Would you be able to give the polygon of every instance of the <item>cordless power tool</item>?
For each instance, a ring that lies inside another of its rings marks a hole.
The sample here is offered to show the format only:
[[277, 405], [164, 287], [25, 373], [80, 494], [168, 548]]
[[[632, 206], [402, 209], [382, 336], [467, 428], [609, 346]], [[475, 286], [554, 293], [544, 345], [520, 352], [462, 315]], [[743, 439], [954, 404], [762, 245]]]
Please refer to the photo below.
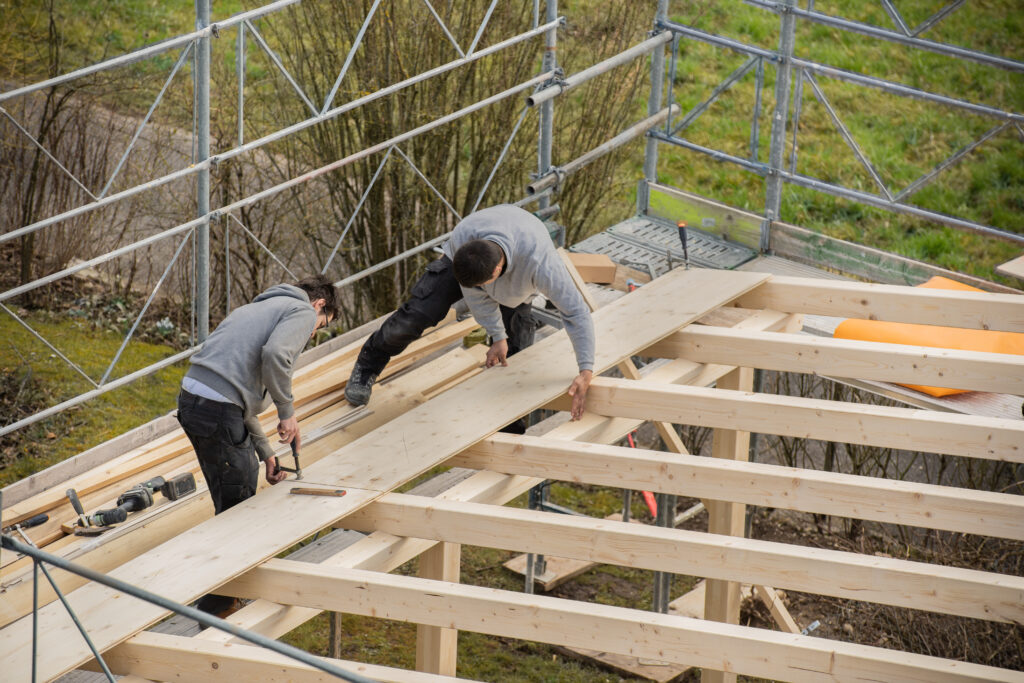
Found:
[[[105, 510], [100, 510], [90, 515], [85, 515], [79, 504], [75, 506], [82, 526], [105, 527], [126, 521], [129, 513], [143, 510], [153, 505], [155, 495], [159, 493], [169, 500], [173, 501], [196, 491], [196, 482], [193, 473], [185, 472], [169, 479], [159, 476], [135, 485], [120, 495], [116, 502], [116, 507]], [[74, 505], [77, 501], [77, 496], [71, 496], [74, 492], [72, 488], [68, 494]]]

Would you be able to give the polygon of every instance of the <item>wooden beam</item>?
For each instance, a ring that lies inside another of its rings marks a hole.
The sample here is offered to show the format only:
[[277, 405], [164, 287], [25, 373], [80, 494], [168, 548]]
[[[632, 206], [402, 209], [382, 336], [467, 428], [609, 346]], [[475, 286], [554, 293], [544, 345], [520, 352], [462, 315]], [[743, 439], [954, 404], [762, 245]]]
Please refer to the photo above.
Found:
[[773, 619], [782, 631], [797, 634], [801, 633], [801, 629], [795, 622], [778, 594], [772, 587], [758, 585], [753, 587], [754, 592], [761, 601], [768, 607]]
[[915, 409], [844, 403], [826, 400], [675, 385], [654, 386], [649, 383], [599, 377], [594, 379], [587, 396], [587, 409], [602, 415], [660, 420], [718, 428], [735, 428], [755, 432], [1015, 462], [1024, 462], [1024, 421], [934, 412]]
[[[120, 675], [133, 675], [161, 681], [217, 682], [234, 683], [238, 681], [264, 681], [269, 682], [285, 680], [296, 683], [335, 683], [338, 679], [317, 669], [266, 649], [248, 644], [228, 644], [199, 639], [152, 632], [142, 632], [104, 657], [113, 673]], [[469, 680], [434, 675], [351, 661], [323, 658], [326, 662], [375, 680], [399, 683], [454, 683]]]
[[737, 300], [737, 305], [749, 308], [764, 308], [788, 312], [957, 327], [1024, 332], [1024, 297], [1013, 294], [944, 290], [795, 277], [773, 276], [769, 281]]
[[[705, 619], [724, 623], [739, 624], [741, 596], [741, 583], [736, 581], [729, 581], [708, 577], [706, 581], [704, 615]], [[724, 500], [708, 500], [704, 502], [708, 513], [708, 533], [739, 537], [745, 536], [745, 504]], [[712, 439], [712, 458], [719, 461], [745, 462], [749, 459], [750, 432], [719, 427], [714, 429]], [[738, 367], [718, 380], [717, 386], [723, 389], [750, 392], [753, 386], [753, 370], [748, 367]], [[713, 670], [702, 672], [701, 683], [736, 683], [736, 673]]]
[[908, 383], [1012, 394], [1024, 394], [1024, 356], [818, 337], [810, 335], [741, 331], [725, 328], [691, 325], [648, 348], [643, 354], [663, 358], [685, 358], [700, 363], [742, 364], [765, 369], [900, 383]]
[[[722, 535], [474, 503], [457, 503], [401, 494], [388, 494], [367, 508], [346, 517], [345, 525], [360, 532], [383, 531], [391, 534], [521, 552], [525, 551], [609, 564], [762, 585], [996, 621], [1024, 623], [1024, 578], [1020, 577]], [[219, 589], [243, 598], [236, 582]]]
[[[285, 486], [274, 486], [114, 570], [110, 575], [181, 602], [188, 602], [290, 546], [302, 538], [333, 523], [391, 489], [415, 477], [521, 415], [527, 413], [565, 391], [576, 374], [569, 338], [560, 332], [517, 354], [514, 364], [484, 372], [342, 448], [304, 470], [307, 480], [348, 489], [347, 497], [296, 501]], [[766, 275], [705, 270], [676, 270], [600, 310], [594, 315], [595, 331], [603, 343], [597, 348], [595, 371], [600, 372], [694, 320], [707, 311], [732, 300], [765, 280]], [[67, 597], [99, 650], [108, 649], [160, 619], [166, 612], [154, 605], [138, 604], [129, 612], [122, 608], [116, 591], [88, 584]], [[54, 678], [92, 658], [89, 648], [76, 636], [77, 629], [62, 605], [52, 603], [38, 611], [44, 625], [38, 639], [40, 651], [49, 653], [38, 669], [41, 677]], [[31, 676], [32, 619], [23, 618], [0, 631], [0, 670], [18, 680]], [[699, 299], [678, 296], [679, 291], [702, 291]]]
[[861, 645], [624, 608], [388, 574], [320, 566], [274, 559], [251, 571], [234, 585], [248, 597], [267, 597], [288, 603], [391, 619], [448, 626], [501, 636], [598, 650], [800, 683], [828, 680], [872, 680], [929, 682], [990, 681], [1024, 682], [1024, 673]]
[[[454, 677], [456, 670], [458, 633], [457, 629], [422, 624], [418, 624], [416, 642], [416, 667], [417, 671]], [[418, 575], [423, 578], [458, 583], [460, 574], [461, 545], [449, 543], [439, 543], [422, 554], [419, 559]]]
[[448, 460], [449, 465], [579, 483], [654, 491], [704, 499], [727, 500], [768, 507], [1006, 538], [1024, 541], [1024, 496], [758, 463], [720, 461], [692, 455], [670, 455], [665, 452], [586, 443], [566, 442], [548, 437], [518, 436], [497, 433]]

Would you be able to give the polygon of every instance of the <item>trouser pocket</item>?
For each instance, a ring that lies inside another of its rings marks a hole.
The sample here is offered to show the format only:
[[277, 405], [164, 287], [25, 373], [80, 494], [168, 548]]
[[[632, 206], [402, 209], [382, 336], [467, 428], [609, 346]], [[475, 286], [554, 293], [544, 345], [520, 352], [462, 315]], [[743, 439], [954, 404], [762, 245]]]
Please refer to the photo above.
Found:
[[225, 510], [255, 494], [258, 481], [258, 463], [250, 437], [247, 436], [241, 444], [224, 444], [222, 456], [220, 481], [221, 497], [221, 509]]

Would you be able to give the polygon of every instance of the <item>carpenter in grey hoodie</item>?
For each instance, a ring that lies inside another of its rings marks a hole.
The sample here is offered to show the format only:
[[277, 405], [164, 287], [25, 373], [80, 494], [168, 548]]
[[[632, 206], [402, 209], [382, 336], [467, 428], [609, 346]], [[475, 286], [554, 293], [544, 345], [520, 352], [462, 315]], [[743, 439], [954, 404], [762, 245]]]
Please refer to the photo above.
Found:
[[199, 352], [192, 357], [188, 376], [204, 384], [243, 408], [245, 422], [261, 462], [273, 455], [273, 448], [259, 424], [257, 415], [273, 401], [280, 421], [293, 416], [292, 376], [294, 363], [316, 327], [317, 315], [305, 291], [293, 285], [283, 284], [271, 287], [251, 302], [231, 312], [208, 338]]
[[529, 212], [511, 205], [499, 205], [478, 211], [459, 222], [442, 250], [451, 260], [459, 248], [468, 241], [480, 238], [499, 244], [505, 255], [506, 268], [494, 282], [477, 287], [462, 288], [465, 299], [473, 315], [495, 342], [507, 338], [498, 304], [513, 307], [522, 304], [539, 292], [553, 303], [559, 312], [572, 343], [580, 372], [594, 369], [595, 335], [589, 308], [573, 282], [543, 223]]

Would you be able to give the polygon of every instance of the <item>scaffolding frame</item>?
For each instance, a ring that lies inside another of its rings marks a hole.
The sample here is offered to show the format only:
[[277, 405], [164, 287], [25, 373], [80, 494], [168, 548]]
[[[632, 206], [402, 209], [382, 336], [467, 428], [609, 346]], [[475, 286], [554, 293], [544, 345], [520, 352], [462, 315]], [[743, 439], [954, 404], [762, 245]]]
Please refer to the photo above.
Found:
[[[1000, 132], [1017, 130], [1020, 143], [1024, 144], [1024, 114], [938, 94], [882, 79], [794, 57], [796, 19], [802, 19], [862, 35], [1018, 73], [1024, 73], [1024, 63], [918, 37], [941, 22], [963, 5], [962, 0], [954, 0], [912, 29], [889, 0], [878, 1], [896, 27], [894, 31], [814, 11], [814, 0], [808, 0], [808, 10], [800, 9], [796, 0], [744, 0], [747, 4], [780, 14], [779, 49], [769, 50], [668, 20], [660, 5], [655, 26], [673, 34], [668, 83], [664, 83], [663, 54], [656, 53], [652, 71], [651, 103], [659, 102], [664, 89], [672, 101], [680, 39], [690, 39], [748, 56], [746, 61], [714, 88], [711, 95], [677, 120], [671, 115], [662, 129], [650, 131], [645, 160], [645, 177], [638, 189], [638, 213], [647, 214], [650, 210], [650, 187], [657, 182], [657, 143], [666, 143], [730, 163], [765, 178], [765, 208], [760, 243], [761, 252], [769, 252], [772, 224], [778, 220], [782, 199], [782, 185], [787, 183], [893, 212], [911, 215], [961, 230], [1024, 245], [1024, 235], [962, 218], [931, 211], [904, 201]], [[905, 187], [894, 191], [884, 182], [818, 83], [818, 77], [830, 78], [995, 119], [996, 125], [968, 144], [954, 152]], [[880, 193], [866, 192], [796, 172], [799, 125], [805, 83], [825, 109], [836, 130], [877, 186]], [[751, 71], [755, 71], [755, 103], [752, 112], [749, 158], [745, 158], [687, 140], [679, 135], [720, 97]], [[767, 163], [758, 158], [758, 126], [766, 60], [777, 67], [775, 102]], [[792, 129], [791, 152], [788, 165], [784, 161], [787, 127]], [[790, 104], [795, 79], [795, 96]]]
[[[539, 0], [533, 0], [533, 25], [521, 33], [484, 48], [479, 43], [498, 1], [492, 0], [468, 48], [462, 48], [429, 0], [422, 0], [458, 54], [459, 58], [348, 102], [335, 105], [337, 93], [381, 1], [371, 6], [325, 102], [315, 106], [252, 22], [297, 4], [301, 0], [282, 0], [211, 23], [210, 0], [196, 0], [196, 30], [72, 72], [0, 94], [0, 113], [91, 198], [90, 202], [0, 234], [0, 245], [178, 180], [194, 177], [197, 201], [196, 218], [0, 293], [0, 308], [92, 386], [88, 391], [0, 428], [1, 437], [181, 361], [198, 351], [209, 332], [210, 254], [209, 231], [211, 221], [223, 221], [228, 246], [232, 229], [254, 242], [290, 275], [295, 275], [238, 217], [238, 210], [361, 159], [385, 152], [374, 181], [394, 151], [459, 219], [458, 213], [401, 149], [400, 144], [488, 106], [551, 84], [559, 74], [555, 52], [557, 30], [565, 21], [557, 15], [557, 2], [548, 2], [545, 23], [541, 25]], [[429, 79], [543, 35], [546, 47], [541, 74], [450, 114], [304, 174], [211, 210], [209, 173], [212, 167]], [[93, 193], [3, 107], [4, 103], [87, 76], [170, 53], [180, 50], [171, 70], [101, 192]], [[180, 240], [169, 263], [133, 322], [122, 343], [98, 382], [69, 358], [5, 303], [25, 293], [173, 237]], [[195, 82], [193, 160], [187, 166], [117, 192], [108, 192], [180, 69], [191, 55]], [[192, 302], [195, 327], [191, 348], [114, 380], [110, 378], [124, 351], [188, 241], [194, 240], [195, 275]], [[310, 118], [246, 142], [244, 136], [246, 39], [247, 33], [310, 110]], [[236, 58], [238, 93], [237, 146], [210, 156], [210, 39], [233, 27], [237, 29]], [[436, 246], [448, 238], [445, 234], [344, 278], [335, 284], [344, 287], [396, 263]], [[549, 170], [551, 157], [553, 102], [540, 105], [539, 175]], [[478, 207], [530, 109], [525, 105], [473, 207]], [[322, 268], [325, 273], [363, 204], [361, 200]], [[542, 210], [550, 205], [550, 192], [524, 198], [519, 205], [537, 202]], [[231, 310], [230, 255], [225, 252], [227, 310]], [[372, 181], [363, 194], [364, 201], [373, 187]]]

